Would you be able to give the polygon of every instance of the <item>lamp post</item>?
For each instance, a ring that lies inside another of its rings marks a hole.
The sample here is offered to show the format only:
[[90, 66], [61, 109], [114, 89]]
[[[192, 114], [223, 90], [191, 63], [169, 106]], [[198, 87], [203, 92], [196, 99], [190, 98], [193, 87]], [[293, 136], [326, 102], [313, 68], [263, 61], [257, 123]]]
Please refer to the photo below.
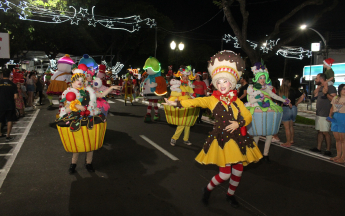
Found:
[[324, 37], [316, 30], [307, 26], [307, 25], [304, 24], [300, 26], [300, 29], [304, 30], [308, 28], [309, 29], [317, 33], [321, 38], [325, 46], [326, 52], [326, 58], [328, 58], [328, 52], [327, 43]]
[[177, 47], [177, 43], [176, 45], [175, 41], [172, 41], [170, 44], [171, 51], [172, 49], [173, 51], [173, 63], [175, 63], [175, 52], [177, 49], [178, 47], [178, 50], [182, 51], [184, 50], [184, 46], [185, 46], [181, 41]]

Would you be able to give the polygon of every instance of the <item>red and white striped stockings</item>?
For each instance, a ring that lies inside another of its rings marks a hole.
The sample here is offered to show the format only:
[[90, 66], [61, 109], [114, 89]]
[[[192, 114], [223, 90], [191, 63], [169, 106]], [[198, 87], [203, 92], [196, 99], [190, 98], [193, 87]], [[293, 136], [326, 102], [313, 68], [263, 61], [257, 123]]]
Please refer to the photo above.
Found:
[[219, 167], [219, 174], [213, 177], [207, 187], [207, 190], [211, 191], [218, 185], [222, 183], [230, 178], [229, 186], [227, 194], [229, 196], [233, 196], [237, 187], [239, 184], [242, 174], [243, 170], [243, 166], [242, 163], [237, 163], [239, 164], [235, 164], [224, 167]]
[[149, 99], [148, 102], [149, 100], [149, 104], [147, 108], [147, 115], [148, 113], [150, 116], [152, 108], [152, 102], [153, 104], [156, 117], [158, 114], [158, 107], [157, 105], [158, 99]]

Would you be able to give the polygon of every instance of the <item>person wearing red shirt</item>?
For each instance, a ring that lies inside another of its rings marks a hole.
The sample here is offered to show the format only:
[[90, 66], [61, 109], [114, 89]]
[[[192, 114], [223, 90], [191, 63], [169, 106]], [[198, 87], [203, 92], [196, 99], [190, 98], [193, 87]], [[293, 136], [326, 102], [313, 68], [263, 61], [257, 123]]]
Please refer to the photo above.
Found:
[[[194, 93], [193, 96], [196, 97], [202, 97], [206, 96], [207, 91], [207, 87], [204, 81], [203, 82], [203, 77], [201, 72], [197, 72], [196, 80], [193, 83], [193, 85], [196, 87], [193, 89]], [[204, 111], [204, 109], [200, 109], [199, 116], [197, 120], [198, 125], [199, 124], [202, 123], [201, 118]]]

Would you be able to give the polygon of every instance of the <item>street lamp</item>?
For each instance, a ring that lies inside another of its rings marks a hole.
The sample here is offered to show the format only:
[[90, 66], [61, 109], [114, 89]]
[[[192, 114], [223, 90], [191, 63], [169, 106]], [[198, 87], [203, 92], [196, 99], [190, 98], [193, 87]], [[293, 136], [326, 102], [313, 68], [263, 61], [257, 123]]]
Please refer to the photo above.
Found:
[[181, 52], [184, 48], [184, 45], [181, 41], [178, 47]]
[[326, 52], [326, 58], [328, 57], [327, 46], [326, 40], [325, 39], [318, 31], [314, 29], [309, 27], [309, 28], [308, 27], [308, 26], [304, 24], [300, 26], [301, 31], [302, 30], [305, 30], [307, 28], [313, 31], [317, 33], [321, 38], [325, 46]]
[[173, 50], [175, 50], [176, 46], [176, 44], [173, 40], [170, 44], [170, 48]]

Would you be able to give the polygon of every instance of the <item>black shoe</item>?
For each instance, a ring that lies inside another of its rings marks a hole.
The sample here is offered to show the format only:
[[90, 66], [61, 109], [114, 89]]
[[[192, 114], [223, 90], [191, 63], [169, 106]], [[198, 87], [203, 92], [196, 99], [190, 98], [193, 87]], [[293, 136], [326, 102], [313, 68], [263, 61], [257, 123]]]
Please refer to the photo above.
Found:
[[324, 154], [326, 156], [331, 156], [333, 154], [329, 151], [325, 151]]
[[236, 196], [232, 196], [226, 195], [226, 200], [230, 203], [232, 207], [237, 208], [239, 207], [239, 204], [235, 197]]
[[196, 122], [198, 124], [200, 124], [200, 120], [198, 118]]
[[8, 142], [14, 139], [14, 137], [6, 137], [6, 142]]
[[69, 170], [68, 170], [70, 174], [71, 174], [75, 173], [76, 164], [70, 164], [70, 166]]
[[269, 160], [269, 156], [263, 156], [263, 160], [267, 163], [271, 163], [270, 158]]
[[211, 193], [212, 192], [208, 190], [206, 186], [205, 188], [202, 189], [203, 192], [202, 201], [204, 204], [204, 205], [208, 205], [209, 198]]
[[86, 164], [85, 166], [88, 171], [91, 172], [95, 172], [94, 168], [93, 168], [92, 164]]
[[315, 148], [310, 149], [310, 151], [314, 152], [321, 153], [321, 149], [320, 151], [319, 149], [315, 147]]

